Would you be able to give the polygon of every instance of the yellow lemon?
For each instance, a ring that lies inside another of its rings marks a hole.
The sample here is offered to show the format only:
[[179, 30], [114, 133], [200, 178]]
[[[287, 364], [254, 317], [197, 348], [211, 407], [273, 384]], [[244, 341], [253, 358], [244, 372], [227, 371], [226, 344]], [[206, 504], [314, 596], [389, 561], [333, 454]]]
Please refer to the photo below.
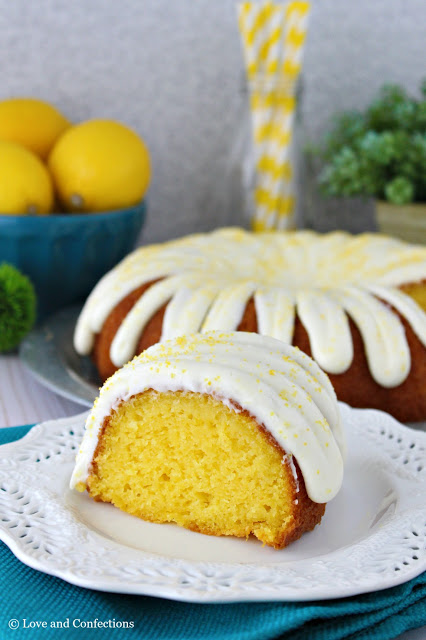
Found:
[[122, 124], [109, 120], [91, 120], [68, 129], [54, 146], [48, 160], [48, 165], [61, 203], [66, 210], [88, 212], [105, 211], [134, 205], [141, 200], [147, 189], [151, 176], [149, 155], [145, 144], [137, 134]]
[[45, 160], [57, 139], [71, 124], [55, 107], [43, 101], [32, 98], [12, 98], [0, 102], [0, 139], [16, 142], [22, 145]]
[[40, 159], [26, 148], [13, 142], [0, 140], [0, 214], [10, 214], [14, 215], [27, 214], [42, 214], [47, 213], [51, 210], [53, 202], [53, 187], [51, 178], [47, 169]]

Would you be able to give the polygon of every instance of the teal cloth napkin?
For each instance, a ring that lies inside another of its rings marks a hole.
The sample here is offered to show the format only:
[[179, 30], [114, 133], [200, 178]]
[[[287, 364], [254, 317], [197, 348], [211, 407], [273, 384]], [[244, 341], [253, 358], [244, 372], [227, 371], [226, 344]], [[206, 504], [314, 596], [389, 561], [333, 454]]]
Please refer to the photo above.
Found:
[[[60, 579], [36, 571], [19, 562], [4, 544], [0, 542], [0, 638], [22, 639], [75, 638], [87, 637], [93, 640], [108, 640], [112, 638], [139, 638], [145, 640], [273, 640], [355, 640], [359, 639], [384, 640], [392, 639], [407, 630], [426, 625], [426, 572], [414, 580], [390, 589], [349, 598], [324, 601], [288, 603], [192, 604], [176, 602], [158, 598], [105, 593], [73, 586]], [[26, 434], [30, 426], [0, 429], [0, 444], [16, 440]], [[33, 625], [38, 622], [47, 622], [47, 627], [41, 629]], [[13, 625], [19, 624], [19, 628], [11, 629], [8, 625]], [[92, 627], [100, 621], [103, 626]], [[59, 628], [58, 623], [63, 623], [63, 629]]]

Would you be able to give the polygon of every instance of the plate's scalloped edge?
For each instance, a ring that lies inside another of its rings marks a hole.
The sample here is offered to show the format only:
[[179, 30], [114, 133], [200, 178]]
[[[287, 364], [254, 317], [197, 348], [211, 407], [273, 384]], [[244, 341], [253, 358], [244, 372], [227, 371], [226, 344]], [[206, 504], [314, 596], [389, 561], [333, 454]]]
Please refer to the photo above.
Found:
[[[276, 588], [266, 588], [262, 584], [262, 590], [256, 589], [250, 592], [237, 591], [230, 584], [228, 590], [221, 590], [213, 591], [192, 586], [188, 584], [182, 584], [178, 586], [174, 583], [152, 584], [147, 581], [139, 582], [134, 584], [124, 583], [121, 578], [100, 581], [78, 577], [72, 572], [63, 571], [50, 567], [25, 554], [13, 539], [3, 536], [3, 532], [0, 528], [0, 538], [8, 547], [15, 557], [29, 567], [62, 580], [79, 587], [111, 593], [157, 597], [188, 603], [208, 604], [212, 603], [221, 604], [228, 604], [242, 602], [279, 602], [283, 601], [294, 602], [340, 599], [395, 587], [417, 577], [425, 570], [415, 568], [399, 575], [395, 575], [393, 580], [383, 581], [379, 586], [376, 582], [367, 581], [356, 586], [349, 585], [345, 588], [339, 588], [338, 592], [329, 591], [328, 593], [324, 591], [324, 585], [315, 586], [310, 593], [296, 594], [294, 589], [280, 586]], [[215, 569], [216, 565], [198, 563], [202, 568]]]
[[[34, 479], [36, 460], [42, 460], [47, 479], [52, 463], [62, 456], [69, 462], [76, 446], [77, 432], [81, 434], [87, 411], [74, 417], [41, 423], [32, 428], [22, 439], [0, 446], [0, 536], [19, 560], [31, 567], [79, 586], [105, 591], [156, 596], [190, 602], [218, 602], [292, 600], [297, 601], [344, 597], [395, 586], [419, 575], [426, 567], [426, 555], [424, 550], [426, 515], [422, 509], [414, 508], [387, 522], [379, 532], [355, 545], [320, 557], [283, 564], [259, 565], [191, 562], [138, 551], [138, 557], [144, 561], [136, 564], [129, 548], [105, 541], [103, 537], [77, 522], [55, 492]], [[343, 420], [355, 429], [362, 429], [373, 444], [380, 440], [380, 455], [388, 459], [389, 465], [399, 465], [398, 455], [393, 459], [389, 456], [400, 450], [402, 457], [426, 448], [426, 434], [404, 426], [383, 412], [371, 410], [356, 410], [341, 404]], [[413, 456], [404, 465], [409, 481], [426, 486], [424, 469], [418, 470]], [[407, 539], [405, 547], [397, 547], [401, 557], [395, 560], [391, 543], [395, 537], [398, 544]], [[365, 572], [359, 570], [359, 561], [369, 555], [369, 563]], [[410, 549], [411, 556], [402, 554]], [[414, 562], [412, 554], [419, 554]], [[386, 561], [393, 567], [386, 569]], [[395, 519], [400, 526], [395, 528]]]
[[[67, 417], [45, 421], [33, 425], [29, 431], [20, 439], [0, 445], [0, 460], [4, 457], [4, 453], [19, 449], [25, 444], [29, 444], [54, 428], [72, 426], [79, 420], [85, 421], [88, 414], [88, 409], [83, 412], [70, 417]], [[6, 430], [13, 427], [4, 427]]]

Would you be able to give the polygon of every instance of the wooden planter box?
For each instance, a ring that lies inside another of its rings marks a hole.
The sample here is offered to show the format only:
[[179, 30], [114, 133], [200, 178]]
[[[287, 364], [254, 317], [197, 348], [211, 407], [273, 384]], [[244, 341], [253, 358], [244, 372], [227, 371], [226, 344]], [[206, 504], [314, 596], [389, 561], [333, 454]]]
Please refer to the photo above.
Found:
[[376, 215], [378, 230], [381, 233], [399, 238], [408, 242], [419, 244], [426, 244], [426, 203], [419, 203], [403, 205], [395, 205], [385, 201], [376, 201]]

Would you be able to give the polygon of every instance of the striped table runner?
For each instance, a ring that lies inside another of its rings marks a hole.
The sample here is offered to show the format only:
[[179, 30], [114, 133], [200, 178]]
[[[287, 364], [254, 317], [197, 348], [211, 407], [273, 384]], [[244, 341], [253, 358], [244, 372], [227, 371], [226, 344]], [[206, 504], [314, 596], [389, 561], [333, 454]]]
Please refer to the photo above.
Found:
[[39, 422], [45, 420], [60, 418], [80, 413], [87, 408], [65, 399], [42, 386], [25, 368], [20, 361], [17, 355], [1, 355], [0, 360], [0, 427], [13, 426]]

